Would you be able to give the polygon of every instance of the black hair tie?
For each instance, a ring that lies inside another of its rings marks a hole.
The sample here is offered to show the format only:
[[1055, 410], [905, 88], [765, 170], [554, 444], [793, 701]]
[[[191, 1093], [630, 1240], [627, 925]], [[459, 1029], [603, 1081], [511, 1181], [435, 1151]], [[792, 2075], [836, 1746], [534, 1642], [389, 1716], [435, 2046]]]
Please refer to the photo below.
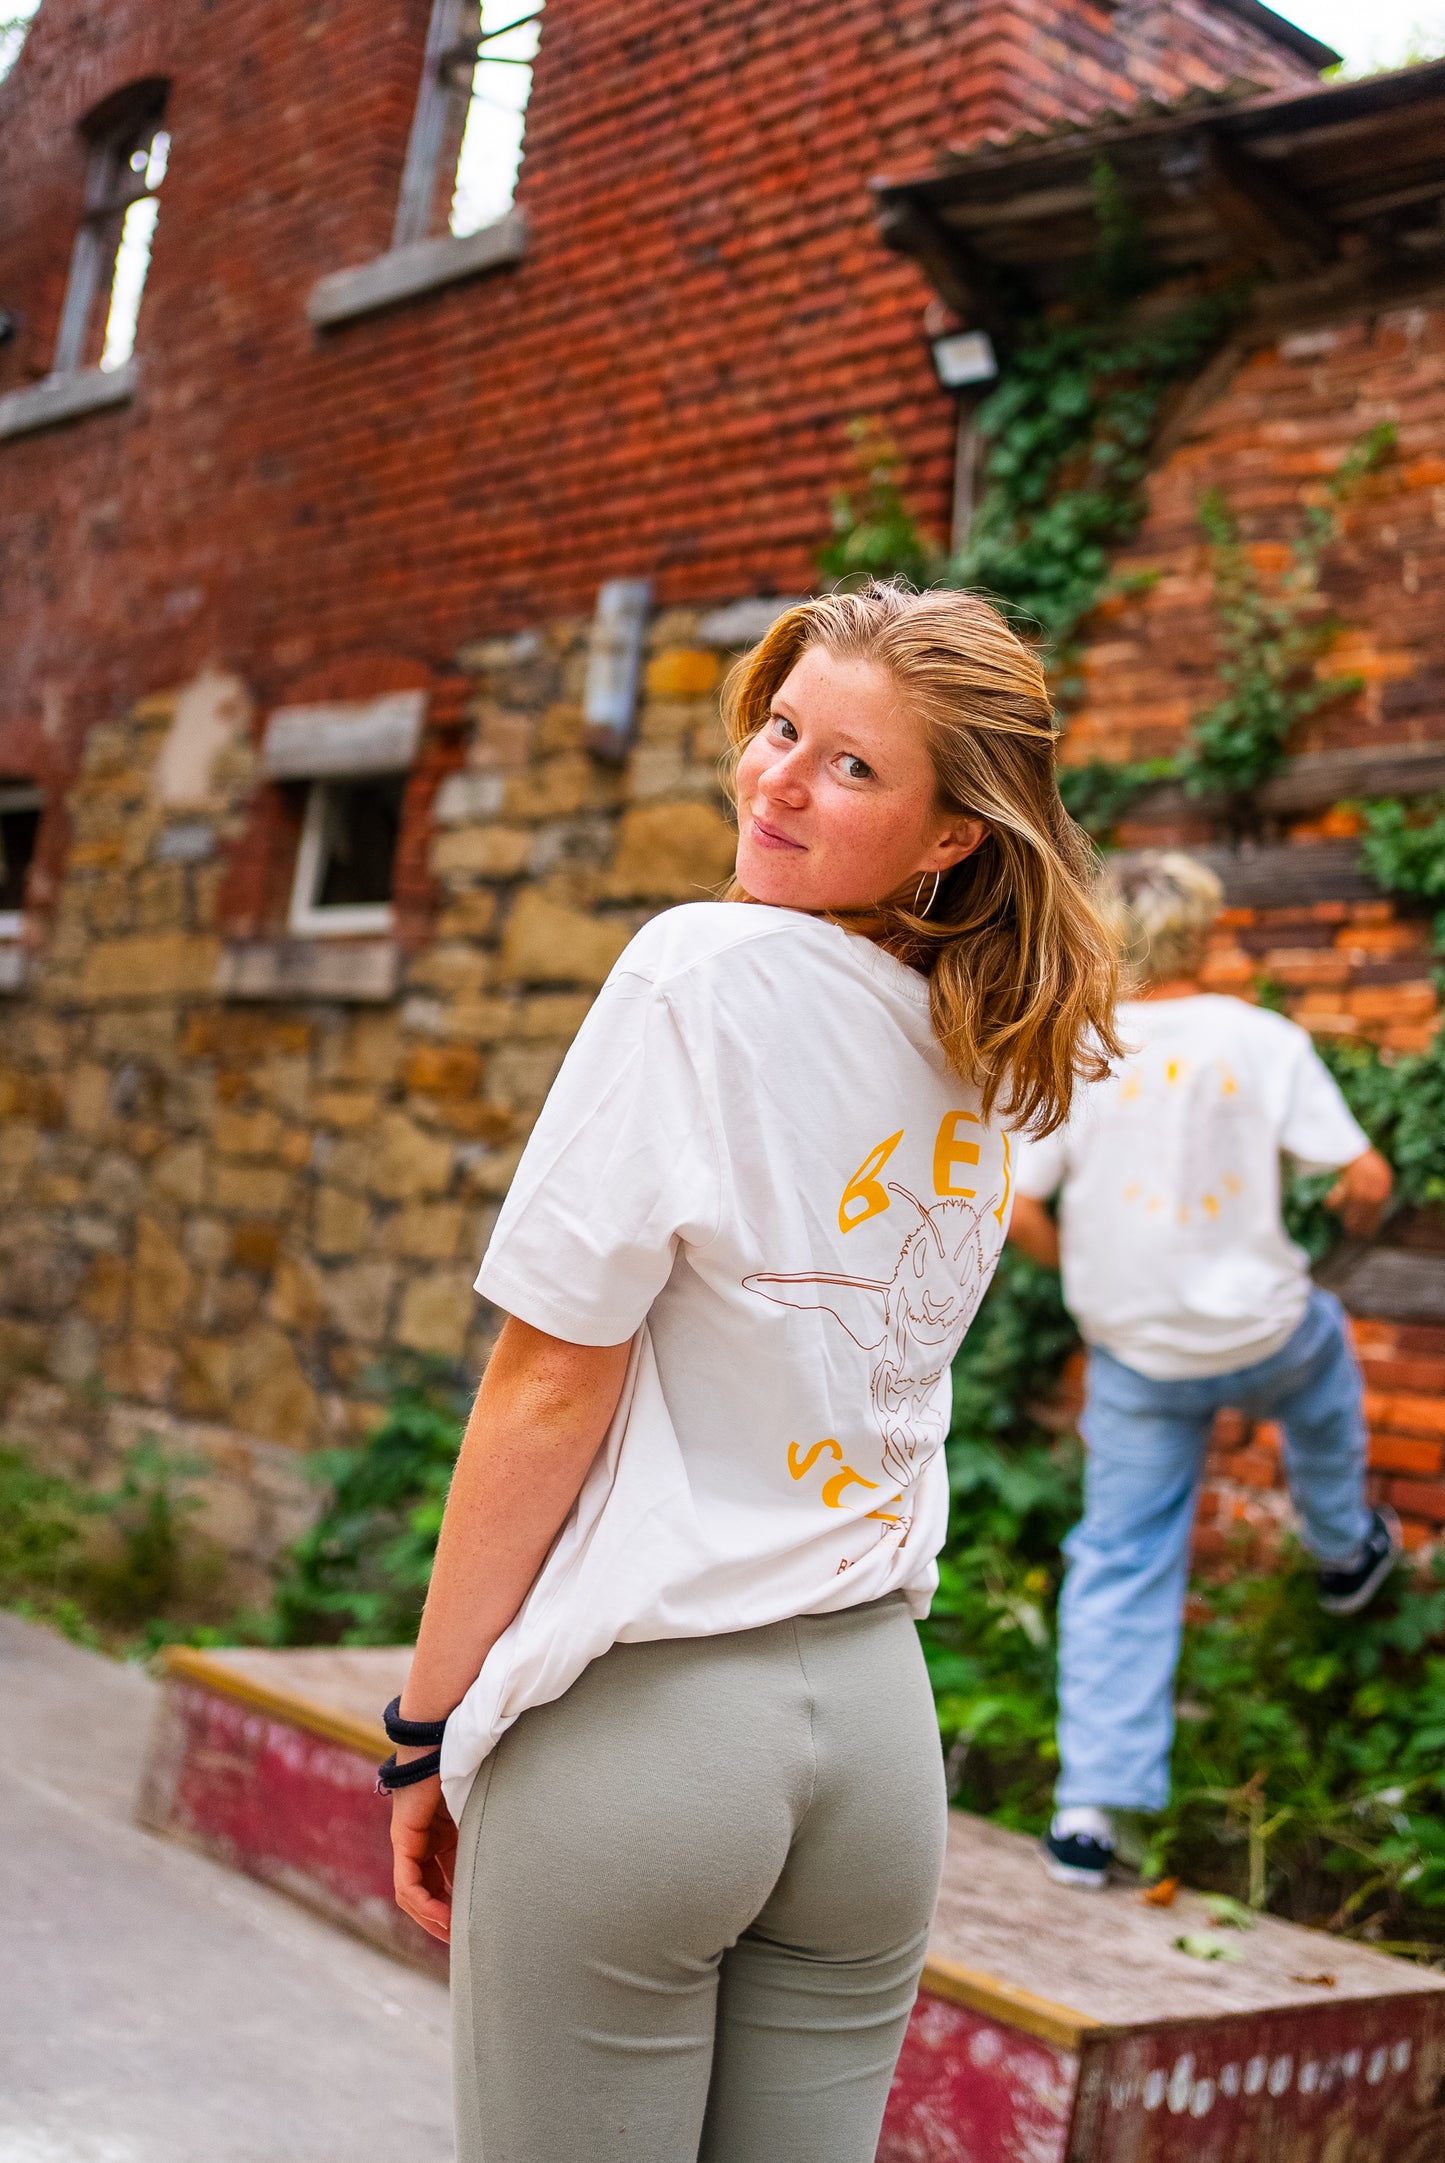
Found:
[[441, 1749], [437, 1748], [416, 1759], [400, 1765], [394, 1753], [377, 1768], [376, 1789], [378, 1794], [387, 1794], [431, 1778], [440, 1771]]
[[383, 1726], [388, 1739], [395, 1745], [405, 1747], [432, 1748], [440, 1746], [444, 1739], [446, 1718], [430, 1721], [413, 1721], [402, 1718], [399, 1711], [400, 1699], [398, 1695], [388, 1705], [383, 1715]]

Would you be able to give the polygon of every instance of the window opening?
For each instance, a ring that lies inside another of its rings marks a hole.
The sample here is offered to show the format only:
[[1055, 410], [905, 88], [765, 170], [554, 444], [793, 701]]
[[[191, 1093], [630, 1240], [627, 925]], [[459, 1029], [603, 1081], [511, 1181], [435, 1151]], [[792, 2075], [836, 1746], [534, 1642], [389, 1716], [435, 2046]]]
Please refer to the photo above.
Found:
[[32, 19], [38, 8], [39, 0], [10, 0], [0, 17], [0, 83], [10, 73], [20, 54]]
[[15, 939], [22, 935], [27, 878], [34, 855], [43, 807], [42, 791], [27, 781], [0, 781], [0, 938]]
[[166, 173], [170, 137], [162, 125], [166, 86], [153, 83], [140, 85], [112, 100], [86, 126], [90, 143], [82, 223], [76, 237], [54, 359], [56, 373], [83, 367], [95, 348], [97, 301], [106, 296], [99, 365], [107, 371], [122, 367], [133, 355], [140, 304], [149, 267], [158, 211], [158, 192]]
[[432, 231], [443, 168], [450, 183], [448, 229], [455, 238], [467, 237], [504, 216], [512, 204], [521, 161], [525, 118], [540, 35], [541, 4], [529, 7], [524, 0], [500, 0], [479, 10], [475, 0], [434, 0], [421, 83], [401, 187], [393, 243], [397, 247], [427, 237]]
[[401, 773], [314, 782], [309, 786], [290, 908], [290, 928], [293, 934], [309, 936], [387, 932], [391, 927], [394, 869], [407, 776]]

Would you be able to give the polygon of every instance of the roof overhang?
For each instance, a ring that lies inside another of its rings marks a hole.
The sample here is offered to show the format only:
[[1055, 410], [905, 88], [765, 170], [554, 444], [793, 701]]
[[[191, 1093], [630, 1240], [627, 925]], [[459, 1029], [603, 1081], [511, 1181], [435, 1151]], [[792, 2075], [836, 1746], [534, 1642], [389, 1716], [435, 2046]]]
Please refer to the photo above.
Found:
[[1098, 250], [1096, 168], [1105, 159], [1143, 227], [1154, 260], [1165, 276], [1216, 276], [1262, 267], [1278, 279], [1299, 281], [1352, 262], [1445, 270], [1445, 61], [1315, 89], [1233, 99], [1204, 94], [1168, 111], [1151, 109], [1086, 130], [1018, 138], [1005, 145], [947, 158], [926, 177], [874, 183], [882, 234], [888, 246], [917, 260], [940, 295], [965, 321], [1006, 339], [1019, 317], [1070, 296]]

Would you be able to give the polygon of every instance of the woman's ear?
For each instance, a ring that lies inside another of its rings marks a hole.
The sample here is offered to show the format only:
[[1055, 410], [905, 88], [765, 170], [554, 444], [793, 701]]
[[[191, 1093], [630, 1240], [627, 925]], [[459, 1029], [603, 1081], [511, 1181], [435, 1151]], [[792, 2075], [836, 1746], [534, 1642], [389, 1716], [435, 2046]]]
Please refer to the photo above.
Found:
[[926, 872], [936, 871], [945, 872], [977, 851], [989, 830], [986, 820], [972, 815], [961, 815], [949, 823], [937, 838], [921, 869]]

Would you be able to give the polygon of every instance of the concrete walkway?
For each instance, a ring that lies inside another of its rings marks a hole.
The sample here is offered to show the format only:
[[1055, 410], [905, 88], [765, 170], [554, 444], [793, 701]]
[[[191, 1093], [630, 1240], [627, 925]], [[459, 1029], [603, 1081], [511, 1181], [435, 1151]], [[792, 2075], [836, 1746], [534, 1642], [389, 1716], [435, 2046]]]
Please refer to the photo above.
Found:
[[0, 1786], [0, 2163], [441, 2163], [452, 2155], [446, 1991], [322, 1922], [280, 1895], [135, 1828], [130, 1814], [156, 1688], [147, 1678], [0, 1613], [0, 1696], [7, 1735]]

